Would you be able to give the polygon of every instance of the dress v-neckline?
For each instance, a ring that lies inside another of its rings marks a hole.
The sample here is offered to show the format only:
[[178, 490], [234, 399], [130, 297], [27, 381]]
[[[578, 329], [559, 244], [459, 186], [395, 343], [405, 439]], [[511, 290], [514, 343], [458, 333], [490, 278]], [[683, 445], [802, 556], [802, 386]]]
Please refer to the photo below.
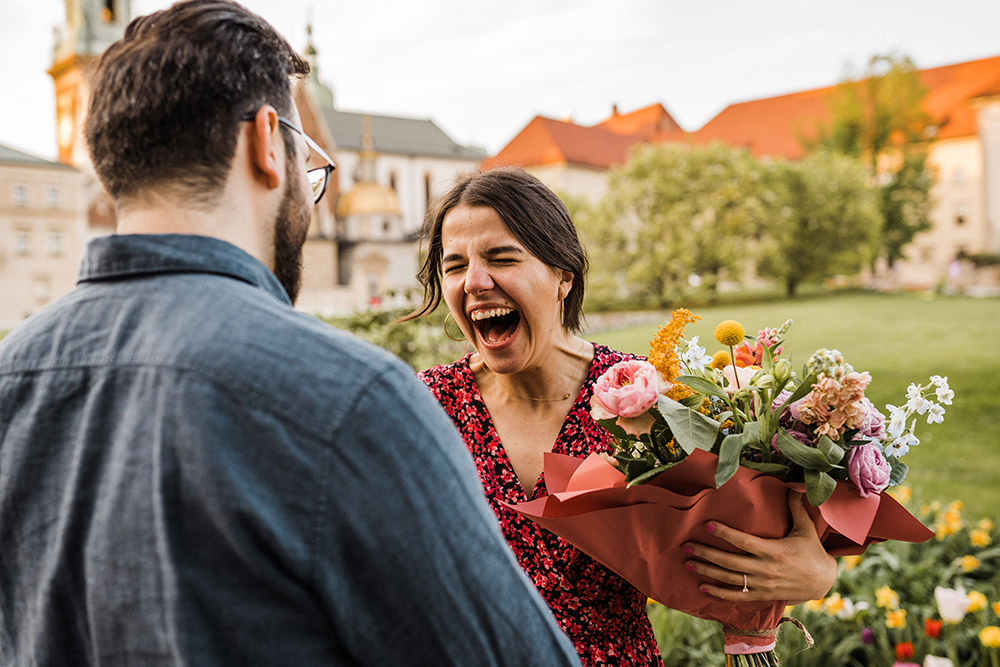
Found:
[[[547, 491], [544, 486], [544, 470], [539, 473], [532, 486], [530, 493], [526, 491], [515, 471], [507, 450], [503, 442], [500, 438], [493, 417], [476, 381], [470, 362], [472, 352], [464, 357], [464, 368], [473, 389], [473, 398], [479, 405], [488, 421], [489, 427], [488, 435], [494, 440], [498, 447], [500, 458], [499, 462], [510, 471], [519, 495], [518, 500], [526, 501], [540, 497], [540, 492], [544, 490], [547, 496]], [[595, 344], [594, 351], [581, 387], [573, 403], [562, 422], [558, 433], [549, 451], [555, 453], [565, 453], [558, 450], [566, 450], [566, 446], [561, 446], [567, 426], [573, 413], [577, 410], [585, 392], [589, 390], [591, 385], [590, 378], [594, 371], [598, 356]]]

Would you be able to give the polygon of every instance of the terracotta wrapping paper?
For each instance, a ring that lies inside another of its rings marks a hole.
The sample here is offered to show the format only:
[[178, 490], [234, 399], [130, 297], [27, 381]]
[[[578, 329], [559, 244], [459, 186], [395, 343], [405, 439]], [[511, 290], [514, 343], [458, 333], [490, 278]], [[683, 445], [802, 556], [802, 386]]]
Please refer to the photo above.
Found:
[[[709, 596], [697, 590], [703, 579], [683, 567], [687, 556], [680, 546], [690, 540], [730, 550], [734, 547], [705, 531], [704, 524], [712, 519], [762, 538], [784, 537], [792, 526], [787, 504], [789, 490], [803, 492], [805, 487], [741, 466], [732, 479], [715, 489], [714, 477], [718, 459], [714, 454], [697, 450], [680, 463], [647, 483], [627, 489], [624, 475], [595, 453], [584, 459], [549, 453], [545, 455], [544, 473], [548, 496], [510, 507], [553, 532], [628, 580], [645, 595], [674, 609], [739, 629], [764, 630], [776, 628], [785, 606], [785, 601], [734, 603]], [[826, 551], [836, 556], [862, 553], [869, 544], [890, 539], [917, 542], [928, 540], [934, 534], [887, 494], [873, 494], [864, 499], [851, 484], [839, 482], [833, 495], [817, 509], [805, 503]]]

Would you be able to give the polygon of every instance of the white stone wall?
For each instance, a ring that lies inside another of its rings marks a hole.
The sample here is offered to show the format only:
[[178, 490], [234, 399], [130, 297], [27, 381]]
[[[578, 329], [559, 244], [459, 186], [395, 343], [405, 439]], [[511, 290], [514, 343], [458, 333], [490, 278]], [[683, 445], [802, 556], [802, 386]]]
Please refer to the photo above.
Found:
[[27, 316], [73, 289], [87, 234], [83, 188], [84, 175], [77, 171], [61, 167], [33, 166], [2, 164], [0, 168], [0, 329], [10, 329]]

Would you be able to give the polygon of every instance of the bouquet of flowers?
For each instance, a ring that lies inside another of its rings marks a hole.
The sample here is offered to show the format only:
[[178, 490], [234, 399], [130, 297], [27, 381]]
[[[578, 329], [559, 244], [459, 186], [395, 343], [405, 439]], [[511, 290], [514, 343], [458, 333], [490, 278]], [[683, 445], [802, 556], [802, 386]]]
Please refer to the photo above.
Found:
[[715, 338], [726, 348], [710, 358], [696, 337], [685, 341], [682, 330], [698, 317], [679, 309], [653, 339], [648, 361], [630, 360], [614, 365], [597, 381], [591, 409], [595, 420], [611, 434], [615, 445], [614, 465], [594, 455], [583, 461], [547, 454], [545, 476], [549, 495], [514, 508], [557, 534], [629, 580], [653, 599], [686, 613], [724, 623], [728, 665], [775, 665], [774, 638], [784, 603], [747, 602], [736, 605], [699, 593], [697, 578], [683, 569], [680, 545], [710, 517], [763, 537], [784, 537], [790, 526], [786, 498], [789, 490], [805, 492], [809, 512], [824, 546], [833, 555], [861, 554], [869, 543], [891, 539], [923, 541], [934, 535], [883, 491], [903, 481], [908, 470], [901, 458], [919, 441], [914, 432], [918, 415], [939, 423], [954, 394], [943, 377], [933, 376], [927, 385], [910, 385], [904, 406], [887, 406], [888, 419], [863, 395], [871, 375], [852, 368], [838, 351], [822, 349], [812, 354], [799, 375], [781, 352], [791, 321], [748, 338], [739, 322], [725, 321], [715, 329]]

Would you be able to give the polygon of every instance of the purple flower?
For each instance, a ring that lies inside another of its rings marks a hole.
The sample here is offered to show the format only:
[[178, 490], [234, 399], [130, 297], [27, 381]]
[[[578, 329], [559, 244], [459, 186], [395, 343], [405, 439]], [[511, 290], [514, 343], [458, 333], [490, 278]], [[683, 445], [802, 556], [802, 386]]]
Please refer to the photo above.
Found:
[[860, 639], [863, 644], [869, 645], [874, 642], [874, 633], [870, 628], [866, 627], [862, 629], [860, 635]]
[[866, 497], [872, 493], [879, 493], [888, 486], [891, 473], [890, 467], [879, 447], [869, 442], [852, 446], [848, 454], [848, 476], [858, 489], [861, 496]]

